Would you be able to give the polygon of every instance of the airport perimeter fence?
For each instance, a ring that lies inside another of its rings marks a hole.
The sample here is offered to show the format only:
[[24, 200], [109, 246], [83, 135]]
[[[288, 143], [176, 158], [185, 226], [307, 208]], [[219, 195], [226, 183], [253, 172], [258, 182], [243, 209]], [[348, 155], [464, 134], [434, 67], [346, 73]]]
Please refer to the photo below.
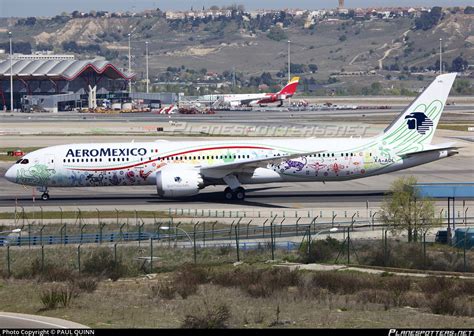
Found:
[[110, 264], [105, 259], [124, 265], [126, 275], [137, 275], [172, 269], [184, 263], [213, 264], [240, 262], [265, 262], [269, 260], [310, 263], [316, 262], [388, 267], [426, 269], [455, 272], [474, 272], [474, 253], [466, 239], [454, 242], [454, 246], [444, 246], [427, 241], [426, 233], [418, 235], [416, 242], [407, 243], [405, 237], [393, 233], [389, 228], [379, 225], [374, 226], [352, 221], [333, 226], [331, 222], [308, 225], [280, 225], [274, 221], [267, 226], [252, 227], [241, 223], [224, 229], [202, 230], [197, 222], [191, 232], [177, 227], [167, 228], [161, 232], [107, 232], [79, 235], [48, 236], [38, 240], [38, 236], [8, 237], [0, 249], [0, 271], [5, 276], [21, 277], [48, 270], [52, 267], [61, 267], [80, 272], [85, 268], [87, 270], [93, 259], [97, 259], [97, 251], [103, 251], [100, 263], [104, 269]]
[[[0, 247], [2, 243], [1, 232], [11, 229], [21, 230], [17, 245], [57, 244], [80, 243], [100, 243], [104, 241], [138, 240], [149, 239], [150, 234], [158, 235], [164, 233], [162, 227], [173, 228], [177, 231], [181, 229], [188, 232], [203, 231], [211, 230], [211, 233], [204, 233], [205, 237], [212, 237], [223, 232], [228, 228], [231, 233], [234, 226], [246, 227], [247, 234], [251, 228], [262, 226], [263, 237], [271, 224], [276, 226], [290, 228], [292, 224], [296, 232], [301, 231], [300, 227], [308, 225], [314, 228], [327, 226], [336, 227], [347, 225], [369, 225], [374, 226], [382, 224], [379, 218], [380, 212], [367, 209], [366, 216], [362, 216], [360, 211], [343, 210], [343, 212], [335, 210], [329, 211], [318, 210], [310, 211], [238, 211], [184, 210], [168, 209], [168, 213], [149, 211], [145, 212], [131, 211], [107, 211], [83, 212], [79, 209], [73, 212], [63, 212], [60, 207], [60, 212], [50, 212], [44, 213], [40, 206], [40, 211], [35, 213], [25, 212], [17, 212], [12, 220], [2, 220], [5, 224], [0, 226]], [[457, 216], [450, 221], [453, 226], [467, 226], [473, 222], [473, 217], [468, 215], [469, 206], [462, 211], [458, 211]], [[445, 225], [448, 221], [447, 214], [442, 208], [438, 216]]]

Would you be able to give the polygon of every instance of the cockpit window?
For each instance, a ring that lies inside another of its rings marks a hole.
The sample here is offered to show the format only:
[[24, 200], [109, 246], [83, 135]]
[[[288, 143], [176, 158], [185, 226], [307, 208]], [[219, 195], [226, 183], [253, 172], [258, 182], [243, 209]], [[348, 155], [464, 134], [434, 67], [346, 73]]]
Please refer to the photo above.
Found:
[[16, 164], [18, 164], [23, 160], [21, 159], [20, 159], [16, 161]]
[[16, 161], [16, 164], [28, 164], [29, 162], [29, 160], [27, 159], [18, 159], [20, 160]]

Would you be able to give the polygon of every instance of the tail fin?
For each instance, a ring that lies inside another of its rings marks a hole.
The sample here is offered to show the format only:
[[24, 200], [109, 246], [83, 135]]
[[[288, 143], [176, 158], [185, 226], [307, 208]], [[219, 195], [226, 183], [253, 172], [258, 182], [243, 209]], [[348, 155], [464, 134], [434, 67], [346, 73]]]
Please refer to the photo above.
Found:
[[457, 73], [450, 73], [437, 76], [433, 82], [387, 127], [381, 136], [385, 145], [389, 146], [396, 149], [398, 153], [412, 152], [423, 149], [425, 145], [430, 145], [442, 113], [448, 96], [454, 81]]
[[298, 84], [299, 84], [299, 77], [293, 77], [288, 83], [286, 86], [281, 89], [278, 93], [280, 95], [285, 95], [290, 97], [296, 92]]

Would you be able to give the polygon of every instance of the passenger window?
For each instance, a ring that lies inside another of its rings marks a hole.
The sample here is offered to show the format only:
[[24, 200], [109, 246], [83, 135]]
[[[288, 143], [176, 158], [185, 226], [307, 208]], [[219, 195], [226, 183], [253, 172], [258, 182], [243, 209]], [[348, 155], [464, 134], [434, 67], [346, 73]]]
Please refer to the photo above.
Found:
[[27, 159], [23, 159], [21, 162], [21, 164], [28, 164], [29, 162], [29, 160]]

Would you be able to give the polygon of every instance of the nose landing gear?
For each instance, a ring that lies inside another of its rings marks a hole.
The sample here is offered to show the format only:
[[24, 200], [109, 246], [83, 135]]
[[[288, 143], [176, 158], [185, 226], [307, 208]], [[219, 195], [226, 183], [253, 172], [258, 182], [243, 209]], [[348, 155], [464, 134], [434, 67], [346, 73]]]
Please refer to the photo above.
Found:
[[48, 193], [48, 188], [46, 187], [39, 187], [36, 189], [40, 192], [42, 192], [41, 199], [44, 201], [46, 201], [50, 199], [49, 192]]

